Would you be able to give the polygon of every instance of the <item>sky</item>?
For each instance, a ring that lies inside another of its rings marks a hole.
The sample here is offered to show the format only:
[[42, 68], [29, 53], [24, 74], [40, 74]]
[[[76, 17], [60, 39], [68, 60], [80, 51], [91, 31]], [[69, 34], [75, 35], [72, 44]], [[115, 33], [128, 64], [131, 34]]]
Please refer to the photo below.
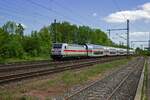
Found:
[[[52, 23], [55, 19], [59, 22], [66, 21], [70, 22], [72, 24], [80, 25], [84, 25], [88, 26], [92, 28], [98, 28], [107, 33], [108, 33], [107, 30], [110, 29], [126, 28], [126, 20], [129, 19], [130, 21], [130, 41], [148, 41], [149, 37], [150, 27], [150, 1], [148, 0], [0, 0], [0, 27], [8, 21], [14, 21], [17, 23], [21, 23], [25, 28], [25, 34], [29, 34], [33, 30], [39, 30], [44, 26], [46, 26]], [[126, 38], [126, 31], [112, 31], [110, 35], [110, 37], [114, 42], [118, 44], [122, 42], [126, 45], [126, 40], [120, 37], [122, 37]], [[147, 47], [149, 43], [145, 42], [133, 42], [132, 46], [137, 47]]]

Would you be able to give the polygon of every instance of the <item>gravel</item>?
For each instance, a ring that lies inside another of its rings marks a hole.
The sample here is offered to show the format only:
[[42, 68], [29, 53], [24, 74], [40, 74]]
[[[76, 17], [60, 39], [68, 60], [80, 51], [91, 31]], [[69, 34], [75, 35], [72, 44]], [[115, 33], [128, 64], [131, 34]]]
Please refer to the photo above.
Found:
[[[134, 97], [136, 90], [139, 78], [140, 78], [140, 74], [142, 70], [144, 61], [144, 58], [139, 58], [134, 61], [135, 62], [130, 63], [126, 66], [121, 68], [108, 76], [99, 81], [95, 82], [95, 84], [88, 87], [82, 91], [69, 98], [69, 100], [105, 100], [111, 95], [113, 91], [118, 85], [128, 74], [129, 73], [131, 73], [129, 77], [127, 79], [121, 86], [113, 95], [111, 98], [111, 100], [127, 100], [131, 99], [132, 100]], [[69, 92], [71, 93], [66, 93], [65, 96], [67, 96], [75, 93]], [[56, 100], [61, 100], [63, 99], [56, 98]], [[137, 65], [139, 66], [134, 66]]]

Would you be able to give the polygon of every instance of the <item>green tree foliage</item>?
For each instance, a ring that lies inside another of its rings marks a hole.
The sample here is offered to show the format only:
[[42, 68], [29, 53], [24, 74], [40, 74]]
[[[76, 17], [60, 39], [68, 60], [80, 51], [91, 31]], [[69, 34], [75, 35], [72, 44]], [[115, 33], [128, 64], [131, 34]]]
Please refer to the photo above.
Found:
[[4, 31], [9, 33], [12, 34], [17, 34], [21, 36], [23, 36], [24, 30], [24, 28], [20, 23], [18, 24], [14, 22], [10, 21], [7, 22], [7, 23], [2, 26], [2, 27]]
[[0, 58], [4, 57], [3, 58], [5, 57], [7, 53], [6, 52], [6, 46], [9, 40], [9, 34], [6, 32], [1, 28], [0, 29]]
[[13, 35], [13, 34], [9, 36], [9, 42], [8, 40], [6, 47], [7, 49], [7, 53], [9, 54], [7, 54], [9, 58], [15, 57], [20, 58], [24, 57], [23, 56], [24, 51], [21, 43], [22, 41], [21, 42], [21, 37], [18, 35]]
[[22, 44], [23, 48], [25, 52], [25, 54], [27, 54], [29, 56], [38, 56], [39, 54], [38, 53], [40, 50], [39, 43], [38, 39], [36, 39], [30, 36], [24, 36]]
[[51, 35], [49, 29], [45, 27], [43, 27], [38, 33], [38, 38], [40, 42], [41, 55], [42, 54], [46, 54], [47, 56], [50, 52], [52, 40], [51, 42]]
[[21, 46], [20, 40], [20, 36], [16, 35], [10, 34], [6, 32], [2, 29], [0, 29], [0, 46], [1, 44], [0, 49], [0, 56], [4, 58], [14, 57], [18, 57], [21, 58], [23, 53], [22, 44]]
[[20, 35], [21, 36], [25, 35], [22, 33], [24, 33], [24, 29], [22, 25], [21, 24], [17, 24], [19, 25], [16, 27], [15, 33]]
[[148, 56], [150, 56], [150, 50], [149, 49], [147, 50], [143, 50], [139, 48], [135, 48], [137, 49], [135, 50], [137, 55]]
[[2, 27], [5, 32], [7, 32], [11, 34], [15, 34], [17, 27], [16, 23], [11, 21], [8, 21], [7, 23], [2, 26]]
[[0, 28], [0, 59], [3, 58], [22, 58], [40, 56], [45, 56], [49, 57], [49, 54], [51, 50], [51, 45], [55, 40], [55, 34], [56, 36], [56, 41], [60, 43], [76, 43], [81, 44], [88, 43], [113, 46], [120, 47], [112, 42], [107, 36], [104, 32], [99, 29], [93, 29], [87, 26], [79, 26], [71, 24], [68, 22], [63, 22], [53, 23], [48, 26], [45, 26], [38, 31], [32, 31], [30, 35], [24, 35], [24, 26], [23, 28], [22, 24], [16, 24], [15, 22], [9, 21], [7, 23], [2, 26], [2, 28]]
[[67, 42], [65, 43], [80, 43], [78, 44], [91, 43], [105, 45], [112, 45], [112, 41], [109, 39], [108, 38], [106, 34], [102, 31], [98, 29], [93, 29], [87, 26], [79, 26], [79, 27], [75, 25], [71, 25], [71, 24], [67, 22], [64, 22], [60, 23], [53, 23], [49, 26], [48, 27], [48, 28], [51, 32], [52, 38], [53, 36], [52, 40], [54, 43], [54, 38], [56, 34], [56, 38], [57, 42], [63, 43]]

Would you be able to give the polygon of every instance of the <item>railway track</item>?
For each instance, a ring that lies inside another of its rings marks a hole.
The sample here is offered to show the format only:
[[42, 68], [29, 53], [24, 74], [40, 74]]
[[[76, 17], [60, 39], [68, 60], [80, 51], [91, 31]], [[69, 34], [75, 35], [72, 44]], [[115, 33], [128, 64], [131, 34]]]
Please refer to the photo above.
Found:
[[[103, 58], [91, 59], [84, 60], [80, 62], [79, 63], [79, 59], [78, 61], [73, 61], [67, 62], [67, 64], [62, 63], [62, 65], [59, 63], [58, 62], [59, 67], [52, 67], [44, 69], [39, 69], [35, 71], [34, 69], [33, 71], [31, 70], [30, 72], [16, 73], [12, 74], [8, 74], [4, 75], [6, 74], [0, 76], [0, 84], [5, 84], [10, 82], [19, 81], [25, 79], [34, 77], [38, 76], [51, 74], [61, 72], [66, 70], [75, 69], [83, 67], [85, 67], [93, 65], [97, 63], [101, 63], [109, 61], [116, 59], [121, 59], [120, 57], [114, 58], [116, 57], [111, 57], [108, 59], [109, 58], [105, 58], [101, 59]], [[25, 66], [19, 67], [21, 68], [25, 68], [26, 64]], [[13, 70], [13, 67], [9, 67], [12, 69]], [[14, 68], [15, 70], [16, 68], [16, 67]], [[38, 65], [41, 66], [43, 65]], [[33, 66], [36, 67], [38, 66]], [[56, 65], [55, 63], [54, 65]], [[6, 70], [5, 68], [4, 70]]]
[[6, 67], [12, 66], [25, 65], [36, 64], [40, 63], [49, 62], [51, 60], [39, 60], [37, 61], [28, 61], [16, 62], [8, 63], [0, 64], [0, 67], [8, 66]]
[[[57, 65], [61, 65], [64, 64], [62, 65], [72, 63], [79, 62], [79, 60], [67, 61], [54, 61], [42, 60], [44, 61], [41, 61], [37, 62], [39, 61], [29, 62], [18, 63], [14, 64], [16, 63], [10, 64], [1, 64], [0, 67], [0, 72], [5, 72], [10, 71], [21, 70], [34, 68], [38, 68], [47, 66], [51, 67], [49, 66], [56, 67]], [[86, 60], [87, 61], [92, 59], [83, 59], [85, 60], [81, 59], [80, 61], [85, 61]]]
[[[62, 61], [53, 61], [45, 60], [35, 61], [31, 62], [33, 61], [26, 62], [22, 62], [18, 63], [20, 62], [14, 63], [4, 64], [0, 64], [0, 72], [10, 70], [8, 71], [13, 70], [22, 69], [34, 67], [40, 67], [38, 66], [42, 67], [40, 66], [54, 65], [66, 64], [71, 63], [77, 62], [81, 61], [79, 62], [84, 61], [89, 61], [93, 59], [96, 59], [94, 58], [88, 58], [86, 59], [80, 59], [70, 60], [64, 61], [66, 60]], [[98, 59], [100, 58], [95, 58]], [[102, 57], [101, 59], [103, 59]]]
[[[25, 72], [23, 71], [35, 70], [33, 69], [37, 70], [50, 68], [54, 68], [60, 66], [74, 63], [83, 62], [87, 62], [92, 60], [96, 60], [94, 58], [91, 58], [87, 59], [76, 60], [64, 61], [52, 61], [54, 62], [46, 61], [42, 62], [42, 61], [35, 63], [31, 62], [31, 64], [29, 63], [21, 63], [19, 66], [17, 62], [17, 64], [12, 64], [4, 65], [0, 67], [0, 76], [4, 74], [10, 74], [15, 72], [16, 73], [20, 73], [18, 72], [22, 73], [22, 71]], [[102, 60], [105, 59], [116, 59], [119, 57], [109, 57], [107, 58], [95, 58], [98, 59]]]
[[144, 58], [140, 58], [135, 62], [131, 64], [130, 64], [126, 67], [124, 67], [120, 69], [116, 72], [115, 72], [101, 80], [99, 80], [85, 87], [66, 97], [65, 96], [65, 100], [99, 100], [133, 100], [134, 98], [137, 87], [138, 82], [140, 77], [141, 72], [144, 65]]

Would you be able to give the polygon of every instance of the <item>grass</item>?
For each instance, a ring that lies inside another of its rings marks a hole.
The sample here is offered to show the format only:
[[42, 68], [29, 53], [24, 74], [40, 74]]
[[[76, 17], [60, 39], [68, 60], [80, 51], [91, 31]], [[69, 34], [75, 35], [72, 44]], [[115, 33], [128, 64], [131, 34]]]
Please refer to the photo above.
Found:
[[17, 62], [30, 61], [42, 60], [46, 60], [51, 58], [44, 56], [43, 57], [39, 56], [40, 57], [33, 57], [19, 58], [8, 58], [4, 60], [1, 60], [0, 63], [10, 63]]
[[147, 91], [146, 91], [148, 87], [148, 63], [146, 61], [145, 67], [144, 76], [144, 80], [142, 90], [141, 100], [148, 100], [147, 93]]
[[3, 91], [3, 93], [0, 93], [0, 100], [11, 100], [13, 97], [14, 96], [10, 93], [6, 91]]
[[22, 100], [40, 100], [36, 97], [26, 96], [23, 96], [19, 99]]
[[83, 83], [91, 78], [104, 73], [105, 72], [114, 68], [117, 68], [118, 66], [126, 64], [129, 60], [132, 60], [130, 59], [122, 59], [124, 60], [120, 60], [109, 62], [102, 64], [98, 64], [92, 67], [90, 67], [85, 70], [81, 70], [80, 72], [68, 71], [63, 72], [60, 76], [55, 79], [51, 80], [48, 81], [48, 84], [51, 85], [59, 84], [60, 82], [68, 86], [68, 85], [72, 85], [80, 83]]
[[98, 64], [92, 67], [84, 68], [84, 70], [76, 71], [66, 71], [59, 74], [54, 77], [55, 78], [45, 80], [44, 82], [42, 81], [35, 82], [31, 83], [28, 85], [27, 84], [24, 86], [18, 86], [11, 89], [4, 89], [0, 90], [0, 100], [39, 100], [36, 97], [24, 96], [24, 94], [34, 90], [45, 91], [49, 89], [50, 88], [55, 87], [59, 88], [60, 85], [62, 85], [66, 87], [69, 87], [76, 84], [83, 84], [87, 82], [85, 81], [91, 80], [93, 78], [103, 74], [104, 73], [120, 66], [125, 64], [130, 60], [128, 59], [123, 59], [121, 60], [113, 61], [102, 64]]
[[103, 73], [108, 70], [118, 67], [119, 65], [126, 64], [128, 60], [126, 59], [122, 60], [114, 61], [108, 63], [100, 64], [94, 66], [87, 69], [88, 70], [83, 70], [79, 72], [81, 73], [76, 73], [72, 71], [67, 71], [63, 73], [63, 75], [58, 79], [61, 79], [62, 80], [64, 84], [69, 85], [73, 85], [78, 83], [82, 83], [90, 79], [91, 78]]
[[28, 92], [28, 88], [27, 90], [25, 86], [25, 88], [23, 87], [18, 88], [20, 87], [15, 87], [14, 90], [12, 86], [12, 89], [7, 90], [5, 89], [0, 90], [0, 100], [39, 100], [37, 97], [33, 96], [29, 96], [22, 94]]

